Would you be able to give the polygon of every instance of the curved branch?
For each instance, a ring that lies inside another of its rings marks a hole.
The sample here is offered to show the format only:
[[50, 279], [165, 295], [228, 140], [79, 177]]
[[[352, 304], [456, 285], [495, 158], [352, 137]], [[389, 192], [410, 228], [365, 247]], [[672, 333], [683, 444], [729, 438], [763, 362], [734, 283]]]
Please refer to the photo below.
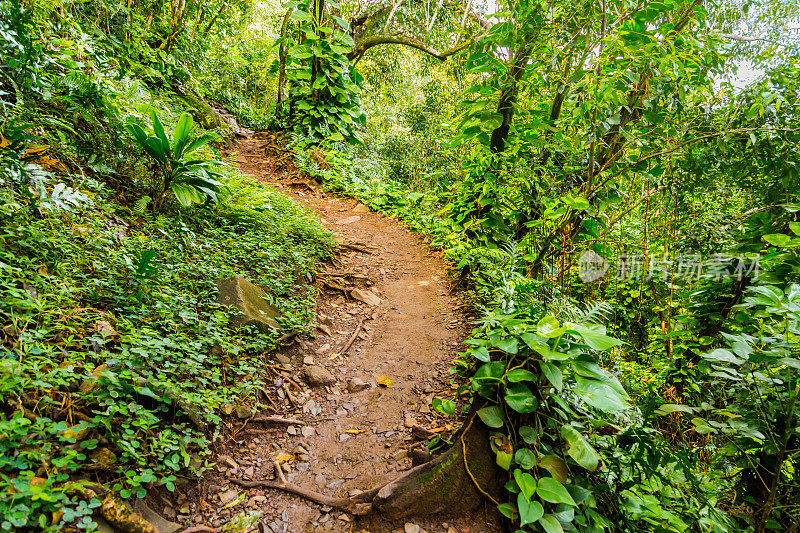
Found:
[[439, 51], [420, 40], [414, 38], [406, 37], [383, 35], [377, 35], [364, 38], [358, 42], [354, 48], [347, 54], [347, 58], [352, 61], [356, 62], [361, 59], [367, 50], [376, 46], [387, 44], [395, 44], [408, 46], [414, 48], [430, 55], [442, 61], [468, 47], [473, 41], [468, 41], [457, 46], [444, 51]]

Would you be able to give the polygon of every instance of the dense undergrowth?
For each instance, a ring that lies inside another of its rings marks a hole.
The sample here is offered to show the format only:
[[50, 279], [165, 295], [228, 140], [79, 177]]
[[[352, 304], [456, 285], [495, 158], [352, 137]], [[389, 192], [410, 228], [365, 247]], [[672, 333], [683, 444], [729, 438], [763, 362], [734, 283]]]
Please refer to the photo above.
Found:
[[[310, 322], [315, 294], [311, 281], [318, 264], [329, 252], [332, 239], [312, 215], [284, 196], [239, 173], [232, 164], [203, 162], [219, 156], [227, 141], [216, 135], [216, 147], [191, 144], [201, 130], [180, 113], [194, 113], [198, 123], [207, 124], [207, 113], [188, 104], [166, 81], [190, 76], [184, 47], [170, 53], [129, 36], [147, 25], [152, 39], [159, 35], [163, 21], [134, 12], [132, 21], [102, 8], [88, 13], [81, 4], [32, 7], [4, 0], [0, 22], [2, 65], [0, 69], [0, 315], [3, 321], [0, 384], [0, 530], [94, 530], [102, 500], [112, 494], [135, 499], [154, 489], [172, 491], [195, 482], [206, 467], [211, 444], [221, 437], [222, 405], [247, 405], [261, 387], [265, 360], [282, 333], [301, 330]], [[272, 333], [231, 328], [231, 310], [216, 303], [215, 281], [239, 274], [265, 289], [282, 315]], [[154, 158], [151, 145], [145, 152], [126, 126], [139, 125], [147, 135], [164, 136], [171, 160]], [[195, 207], [182, 208], [173, 192], [188, 195]], [[208, 189], [212, 175], [220, 186]]]

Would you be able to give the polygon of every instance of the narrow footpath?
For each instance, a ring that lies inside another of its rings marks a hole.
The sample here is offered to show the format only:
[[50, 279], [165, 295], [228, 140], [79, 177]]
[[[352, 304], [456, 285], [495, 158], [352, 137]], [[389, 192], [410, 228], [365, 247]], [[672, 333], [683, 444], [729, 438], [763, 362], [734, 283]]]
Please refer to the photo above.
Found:
[[290, 482], [330, 496], [345, 497], [386, 483], [427, 458], [427, 443], [438, 434], [450, 434], [458, 423], [457, 418], [441, 416], [430, 409], [432, 397], [455, 398], [456, 386], [448, 369], [470, 327], [463, 306], [451, 292], [442, 259], [419, 237], [398, 221], [371, 211], [356, 201], [325, 193], [318, 184], [296, 173], [290, 163], [265, 153], [274, 141], [250, 139], [239, 142], [237, 160], [242, 171], [286, 193], [315, 212], [340, 242], [336, 258], [318, 275], [317, 328], [313, 336], [298, 339], [275, 356], [278, 395], [263, 415], [278, 415], [304, 422], [290, 425], [251, 424], [218, 450], [217, 467], [204, 479], [206, 508], [202, 517], [207, 525], [217, 527], [245, 509], [262, 510], [265, 532], [331, 531], [480, 533], [499, 530], [488, 506], [462, 517], [416, 517], [389, 523], [377, 516], [355, 517], [287, 493], [270, 489], [243, 489], [227, 481], [229, 476], [251, 481], [273, 479], [276, 459]]

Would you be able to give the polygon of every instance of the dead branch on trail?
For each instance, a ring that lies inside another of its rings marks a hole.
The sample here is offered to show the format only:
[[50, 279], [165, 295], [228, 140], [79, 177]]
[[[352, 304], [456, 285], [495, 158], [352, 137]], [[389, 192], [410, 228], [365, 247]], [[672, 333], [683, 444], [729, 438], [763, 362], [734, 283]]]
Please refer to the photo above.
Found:
[[303, 425], [307, 424], [303, 421], [296, 419], [285, 418], [280, 416], [260, 416], [255, 418], [252, 420], [256, 422], [275, 423], [291, 425]]
[[352, 345], [355, 340], [363, 327], [363, 317], [359, 317], [359, 322], [351, 336], [343, 347], [339, 352], [340, 354], [345, 355], [346, 353]]

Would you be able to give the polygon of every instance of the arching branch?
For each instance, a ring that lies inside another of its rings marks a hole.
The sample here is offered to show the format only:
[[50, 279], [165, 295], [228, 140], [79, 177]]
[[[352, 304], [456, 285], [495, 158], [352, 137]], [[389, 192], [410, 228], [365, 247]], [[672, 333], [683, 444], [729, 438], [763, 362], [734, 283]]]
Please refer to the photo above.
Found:
[[357, 43], [355, 47], [347, 54], [347, 58], [354, 62], [359, 61], [368, 50], [376, 46], [387, 44], [395, 44], [408, 46], [414, 48], [430, 55], [444, 62], [449, 57], [467, 48], [473, 41], [468, 41], [457, 46], [444, 51], [440, 51], [432, 47], [420, 40], [415, 38], [384, 35], [376, 35], [365, 38]]

